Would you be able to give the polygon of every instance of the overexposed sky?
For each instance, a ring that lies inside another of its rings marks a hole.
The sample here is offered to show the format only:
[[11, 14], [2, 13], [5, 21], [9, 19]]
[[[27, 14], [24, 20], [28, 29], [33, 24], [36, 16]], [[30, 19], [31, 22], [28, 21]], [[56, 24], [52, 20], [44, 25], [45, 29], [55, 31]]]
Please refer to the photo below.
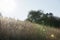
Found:
[[47, 13], [47, 12], [51, 12], [54, 13], [55, 16], [59, 16], [60, 18], [60, 0], [0, 0], [0, 11], [4, 17], [5, 16], [10, 17], [22, 20], [25, 20], [26, 19], [28, 14], [30, 10], [40, 10], [40, 9]]

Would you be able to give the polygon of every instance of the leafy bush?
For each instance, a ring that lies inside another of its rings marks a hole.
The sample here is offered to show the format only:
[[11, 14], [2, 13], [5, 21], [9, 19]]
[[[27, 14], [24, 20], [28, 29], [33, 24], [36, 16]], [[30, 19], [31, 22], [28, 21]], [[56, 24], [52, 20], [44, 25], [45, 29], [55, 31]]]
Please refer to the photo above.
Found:
[[44, 13], [42, 10], [34, 11], [33, 10], [29, 12], [28, 17], [26, 20], [28, 20], [28, 21], [40, 24], [42, 24], [50, 26], [58, 27], [59, 29], [60, 25], [60, 18], [52, 15], [54, 14], [52, 13]]

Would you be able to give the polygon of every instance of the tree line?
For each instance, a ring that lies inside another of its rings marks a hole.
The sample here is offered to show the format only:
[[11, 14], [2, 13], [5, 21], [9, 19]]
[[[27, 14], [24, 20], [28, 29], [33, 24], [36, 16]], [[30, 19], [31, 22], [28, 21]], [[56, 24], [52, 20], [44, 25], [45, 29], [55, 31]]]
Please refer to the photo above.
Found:
[[45, 13], [41, 10], [35, 11], [36, 10], [31, 10], [28, 15], [27, 19], [25, 19], [31, 22], [34, 22], [40, 24], [42, 24], [55, 27], [60, 27], [60, 18], [53, 15], [53, 13], [49, 12], [51, 13]]
[[[59, 28], [60, 26], [60, 17], [54, 16], [53, 13], [49, 12], [51, 13], [45, 13], [41, 10], [36, 10], [38, 11], [32, 10], [31, 10], [28, 15], [26, 20], [32, 22], [39, 24], [42, 24], [50, 26], [57, 27]], [[2, 16], [1, 12], [0, 14], [0, 18]]]

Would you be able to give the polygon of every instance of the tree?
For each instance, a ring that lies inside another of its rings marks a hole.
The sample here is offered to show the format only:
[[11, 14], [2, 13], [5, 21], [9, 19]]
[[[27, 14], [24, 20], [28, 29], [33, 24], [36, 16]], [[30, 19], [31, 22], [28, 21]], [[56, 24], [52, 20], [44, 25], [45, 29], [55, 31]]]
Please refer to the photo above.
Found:
[[2, 16], [1, 12], [0, 14], [0, 18]]
[[41, 23], [41, 18], [42, 18], [44, 13], [43, 12], [42, 10], [34, 11], [33, 10], [29, 12], [27, 20], [29, 20], [29, 21], [38, 23], [40, 21]]
[[29, 12], [28, 17], [29, 18], [25, 19], [31, 22], [34, 22], [40, 24], [42, 24], [50, 26], [59, 27], [60, 25], [60, 18], [53, 15], [53, 13], [49, 12], [51, 13], [45, 13], [47, 14], [43, 13], [43, 11], [42, 10], [34, 11], [33, 10]]

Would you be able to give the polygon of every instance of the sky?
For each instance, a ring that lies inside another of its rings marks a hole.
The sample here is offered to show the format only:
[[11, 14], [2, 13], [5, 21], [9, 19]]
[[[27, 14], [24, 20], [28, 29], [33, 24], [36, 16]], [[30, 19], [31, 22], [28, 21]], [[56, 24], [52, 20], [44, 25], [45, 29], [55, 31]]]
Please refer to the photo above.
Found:
[[42, 10], [46, 13], [52, 12], [54, 15], [55, 16], [56, 16], [60, 17], [60, 0], [0, 0], [0, 12], [1, 12], [3, 16], [14, 18], [22, 20], [25, 20], [26, 19], [29, 12], [29, 11], [34, 10]]

